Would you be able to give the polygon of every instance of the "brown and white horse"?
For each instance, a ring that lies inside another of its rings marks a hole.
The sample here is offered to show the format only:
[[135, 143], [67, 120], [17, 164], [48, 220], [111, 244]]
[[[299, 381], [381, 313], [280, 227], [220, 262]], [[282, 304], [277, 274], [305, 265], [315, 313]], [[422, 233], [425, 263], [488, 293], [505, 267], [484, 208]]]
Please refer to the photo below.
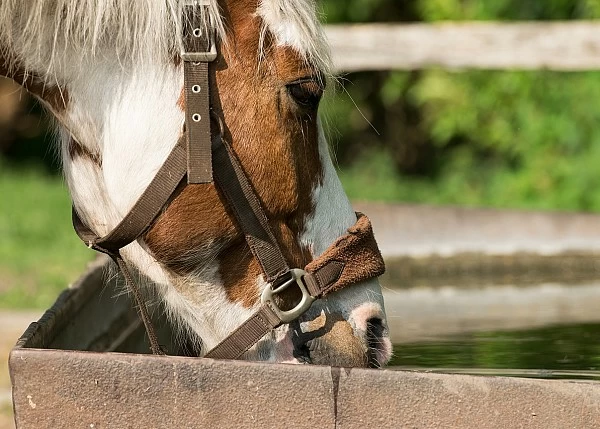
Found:
[[[74, 204], [83, 219], [99, 236], [114, 228], [143, 192], [178, 140], [184, 118], [183, 73], [177, 52], [182, 0], [0, 0], [0, 74], [11, 76], [39, 98], [58, 120], [64, 170]], [[357, 220], [335, 172], [317, 113], [328, 71], [328, 52], [313, 0], [212, 0], [204, 22], [216, 31], [220, 48], [211, 76], [211, 106], [222, 112], [229, 139], [259, 197], [277, 239], [291, 265], [304, 267]], [[122, 250], [123, 257], [147, 280], [145, 286], [163, 301], [169, 317], [197, 344], [200, 355], [214, 346], [251, 314], [265, 285], [260, 270], [219, 191], [211, 184], [183, 185], [145, 235]], [[306, 362], [344, 366], [381, 366], [389, 360], [391, 352], [379, 282], [372, 280], [341, 290], [314, 304], [298, 321], [278, 328], [245, 354], [247, 359], [286, 362]]]

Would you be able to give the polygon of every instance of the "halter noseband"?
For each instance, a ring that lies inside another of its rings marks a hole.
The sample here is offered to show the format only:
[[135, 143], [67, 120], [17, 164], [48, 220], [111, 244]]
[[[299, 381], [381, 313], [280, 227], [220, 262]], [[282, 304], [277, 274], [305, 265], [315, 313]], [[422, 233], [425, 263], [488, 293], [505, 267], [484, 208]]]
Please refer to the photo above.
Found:
[[[187, 183], [211, 183], [213, 178], [232, 210], [239, 226], [268, 283], [262, 294], [260, 308], [204, 357], [236, 360], [271, 330], [297, 319], [309, 309], [313, 301], [343, 287], [381, 275], [384, 271], [384, 263], [374, 238], [370, 222], [366, 216], [357, 212], [357, 223], [303, 270], [289, 267], [270, 227], [265, 213], [230, 144], [226, 142], [222, 121], [210, 108], [209, 79], [209, 64], [217, 57], [214, 34], [205, 34], [200, 7], [207, 8], [207, 3], [196, 0], [187, 2], [183, 11], [182, 59], [184, 63], [184, 76], [186, 101], [185, 126], [181, 137], [149, 185], [121, 222], [107, 236], [99, 237], [85, 224], [73, 208], [73, 225], [78, 235], [90, 248], [109, 255], [119, 266], [137, 302], [139, 313], [148, 334], [152, 354], [163, 354], [141, 294], [120, 254], [120, 249], [136, 240], [148, 230], [170, 200], [179, 184], [187, 177]], [[275, 297], [285, 290], [296, 286], [303, 296], [294, 308], [287, 310], [280, 308]], [[211, 118], [217, 125], [218, 131], [211, 134]]]

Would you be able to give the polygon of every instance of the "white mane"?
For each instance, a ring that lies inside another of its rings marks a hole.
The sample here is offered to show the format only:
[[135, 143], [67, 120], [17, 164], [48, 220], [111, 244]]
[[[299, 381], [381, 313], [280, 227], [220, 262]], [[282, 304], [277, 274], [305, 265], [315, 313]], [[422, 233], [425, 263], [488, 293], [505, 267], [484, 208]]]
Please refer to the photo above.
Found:
[[[51, 75], [68, 59], [69, 67], [74, 67], [73, 58], [81, 59], [80, 67], [85, 65], [90, 56], [116, 56], [124, 63], [131, 60], [170, 62], [180, 49], [179, 38], [184, 0], [0, 0], [0, 47], [11, 54], [11, 59], [28, 69], [37, 68], [36, 72]], [[264, 25], [263, 36], [267, 29], [272, 32], [279, 44], [292, 46], [304, 55], [306, 59], [324, 70], [328, 69], [329, 56], [319, 23], [313, 0], [261, 0], [257, 13], [263, 19]], [[226, 30], [217, 0], [209, 0], [209, 16], [203, 16], [204, 23], [215, 31], [222, 43], [226, 43]]]
[[[81, 58], [98, 55], [110, 49], [123, 61], [130, 59], [142, 60], [150, 57], [157, 61], [166, 61], [169, 55], [179, 50], [178, 37], [181, 27], [181, 12], [184, 1], [179, 0], [3, 0], [0, 4], [0, 37], [8, 51], [18, 55], [17, 60], [27, 64], [37, 63], [46, 65], [46, 72], [51, 73], [60, 63], [67, 54], [69, 58]], [[210, 1], [210, 14], [215, 18], [213, 26], [222, 38], [225, 32], [216, 1]]]

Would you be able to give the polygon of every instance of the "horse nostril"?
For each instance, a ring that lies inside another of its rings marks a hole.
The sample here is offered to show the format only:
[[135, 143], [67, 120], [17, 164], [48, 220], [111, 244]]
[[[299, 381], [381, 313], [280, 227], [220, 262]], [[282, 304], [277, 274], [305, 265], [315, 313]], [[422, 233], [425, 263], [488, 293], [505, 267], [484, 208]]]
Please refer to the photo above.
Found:
[[299, 362], [304, 363], [311, 363], [310, 346], [310, 340], [306, 341], [299, 340], [301, 341], [294, 341], [293, 355]]
[[366, 324], [367, 328], [366, 336], [369, 340], [372, 338], [382, 338], [385, 333], [385, 328], [383, 324], [383, 319], [375, 317], [367, 320]]
[[294, 349], [293, 354], [294, 356], [299, 362], [304, 363], [311, 363], [310, 351], [308, 345], [304, 344]]
[[377, 358], [377, 351], [381, 350], [383, 345], [382, 340], [385, 334], [386, 329], [381, 318], [374, 317], [367, 320], [366, 325], [366, 337], [368, 348], [368, 359], [370, 367], [377, 368], [381, 366], [381, 364]]

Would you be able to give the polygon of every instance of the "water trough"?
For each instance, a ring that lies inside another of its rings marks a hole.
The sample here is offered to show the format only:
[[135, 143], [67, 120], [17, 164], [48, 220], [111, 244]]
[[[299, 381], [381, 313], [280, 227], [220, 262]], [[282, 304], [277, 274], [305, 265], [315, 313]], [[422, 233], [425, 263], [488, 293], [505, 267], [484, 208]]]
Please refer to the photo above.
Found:
[[[236, 427], [355, 428], [438, 428], [593, 428], [600, 423], [600, 384], [594, 381], [548, 380], [444, 374], [421, 371], [372, 370], [222, 361], [174, 356], [160, 357], [148, 356], [142, 329], [127, 297], [118, 295], [115, 280], [106, 277], [106, 260], [97, 260], [76, 284], [61, 295], [52, 309], [30, 326], [11, 353], [10, 362], [15, 417], [18, 428]], [[393, 340], [399, 342], [478, 329], [483, 322], [488, 327], [508, 329], [533, 324], [561, 323], [572, 319], [598, 320], [600, 290], [592, 285], [597, 268], [593, 261], [600, 248], [600, 217], [581, 215], [550, 215], [420, 207], [358, 206], [370, 215], [390, 269], [387, 279], [394, 286], [385, 292]], [[461, 277], [465, 271], [491, 272], [498, 269], [497, 261], [513, 258], [504, 271], [523, 277], [555, 258], [551, 266], [571, 254], [573, 273], [581, 282], [571, 287], [550, 281], [526, 287], [513, 286], [514, 279], [507, 275], [505, 284], [484, 286], [462, 285]], [[169, 343], [170, 327], [161, 325], [161, 342], [176, 352], [176, 346]], [[524, 265], [522, 255], [540, 255]], [[538, 293], [546, 286], [547, 294]]]

